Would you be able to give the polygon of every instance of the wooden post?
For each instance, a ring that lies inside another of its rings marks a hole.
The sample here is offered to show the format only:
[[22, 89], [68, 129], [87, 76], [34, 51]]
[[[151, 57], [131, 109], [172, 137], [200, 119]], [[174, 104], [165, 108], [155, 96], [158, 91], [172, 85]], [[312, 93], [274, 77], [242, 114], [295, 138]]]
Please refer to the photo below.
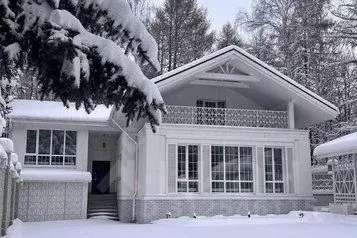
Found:
[[289, 129], [295, 129], [295, 115], [294, 110], [295, 112], [294, 105], [294, 100], [293, 102], [292, 100], [288, 102], [288, 123]]

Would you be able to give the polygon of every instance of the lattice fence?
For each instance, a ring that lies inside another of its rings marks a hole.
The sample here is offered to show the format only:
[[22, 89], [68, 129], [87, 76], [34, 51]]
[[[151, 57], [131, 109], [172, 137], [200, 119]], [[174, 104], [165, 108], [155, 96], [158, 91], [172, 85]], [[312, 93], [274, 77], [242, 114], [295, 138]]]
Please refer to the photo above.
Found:
[[338, 159], [338, 163], [334, 164], [334, 180], [335, 184], [334, 189], [335, 189], [334, 194], [335, 203], [353, 203], [351, 204], [357, 203], [356, 188], [356, 164], [355, 160], [351, 154], [346, 156], [342, 156]]
[[245, 127], [254, 127], [277, 128], [288, 128], [288, 115], [286, 111], [251, 110], [243, 109], [208, 108], [199, 107], [177, 106], [167, 105], [168, 112], [169, 113], [163, 116], [163, 123], [180, 124], [187, 124], [210, 125]]

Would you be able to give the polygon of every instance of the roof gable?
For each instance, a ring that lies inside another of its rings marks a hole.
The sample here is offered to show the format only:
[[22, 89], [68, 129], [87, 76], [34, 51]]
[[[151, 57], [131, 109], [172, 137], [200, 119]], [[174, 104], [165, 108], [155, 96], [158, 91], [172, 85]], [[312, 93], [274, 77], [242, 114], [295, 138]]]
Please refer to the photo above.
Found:
[[[228, 87], [249, 88], [253, 88], [264, 94], [269, 98], [278, 97], [283, 98], [288, 101], [292, 100], [297, 102], [299, 112], [307, 115], [313, 112], [317, 113], [314, 119], [308, 120], [300, 123], [302, 126], [335, 118], [339, 113], [338, 108], [334, 105], [306, 88], [265, 63], [236, 46], [230, 46], [213, 53], [153, 79], [162, 93], [173, 90], [179, 87], [183, 84], [192, 83], [192, 80], [202, 79], [208, 76], [211, 81], [218, 80], [217, 86], [223, 86], [229, 83]], [[225, 78], [229, 79], [229, 82], [221, 79], [213, 79], [220, 74], [226, 74]], [[310, 107], [315, 108], [312, 110], [305, 110]], [[249, 89], [244, 93], [249, 94]], [[223, 67], [228, 64], [227, 68]]]

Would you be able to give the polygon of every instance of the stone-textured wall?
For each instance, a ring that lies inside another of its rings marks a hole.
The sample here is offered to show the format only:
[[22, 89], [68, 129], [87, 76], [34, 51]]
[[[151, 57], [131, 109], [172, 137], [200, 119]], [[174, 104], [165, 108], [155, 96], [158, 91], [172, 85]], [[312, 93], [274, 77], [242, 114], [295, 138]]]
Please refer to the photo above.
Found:
[[87, 183], [55, 182], [24, 182], [20, 192], [20, 196], [18, 212], [19, 220], [32, 222], [43, 221], [57, 220], [80, 219], [87, 219], [86, 215], [87, 209], [86, 205], [87, 197]]
[[[253, 214], [263, 215], [272, 214], [286, 214], [291, 211], [302, 210], [312, 210], [312, 206], [313, 200], [246, 200], [220, 199], [184, 200], [163, 200], [137, 200], [136, 205], [137, 223], [147, 223], [156, 220], [165, 218], [167, 213], [170, 212], [173, 218], [184, 216], [188, 216], [192, 217], [194, 213], [198, 216], [205, 216], [224, 215], [229, 216], [237, 214], [246, 215], [250, 212]], [[124, 211], [129, 212], [130, 215], [120, 214], [120, 217], [127, 217], [131, 215], [131, 209], [127, 208], [132, 206], [129, 204], [129, 200], [119, 202], [119, 208], [121, 204], [123, 207], [118, 210], [124, 212]], [[125, 220], [120, 220], [123, 222], [128, 222]]]
[[329, 206], [330, 203], [334, 203], [334, 195], [332, 194], [315, 194], [313, 195], [316, 200], [315, 201], [314, 205], [317, 206]]
[[119, 198], [118, 203], [118, 207], [119, 221], [122, 222], [127, 223], [132, 222], [132, 207], [133, 201], [130, 199], [120, 200]]
[[11, 175], [11, 173], [6, 166], [0, 165], [0, 236], [1, 236], [6, 234], [6, 230], [12, 223], [16, 216], [15, 209], [16, 211], [16, 201], [18, 197], [15, 192], [20, 185]]

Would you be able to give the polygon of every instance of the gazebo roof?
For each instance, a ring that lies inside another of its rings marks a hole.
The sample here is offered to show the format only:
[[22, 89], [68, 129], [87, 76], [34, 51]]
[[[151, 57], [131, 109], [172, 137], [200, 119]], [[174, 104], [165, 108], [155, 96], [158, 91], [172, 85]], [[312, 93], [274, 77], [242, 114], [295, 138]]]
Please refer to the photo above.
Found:
[[319, 158], [323, 158], [351, 154], [357, 154], [357, 132], [350, 134], [336, 139], [326, 143], [322, 144], [315, 148], [313, 155]]

